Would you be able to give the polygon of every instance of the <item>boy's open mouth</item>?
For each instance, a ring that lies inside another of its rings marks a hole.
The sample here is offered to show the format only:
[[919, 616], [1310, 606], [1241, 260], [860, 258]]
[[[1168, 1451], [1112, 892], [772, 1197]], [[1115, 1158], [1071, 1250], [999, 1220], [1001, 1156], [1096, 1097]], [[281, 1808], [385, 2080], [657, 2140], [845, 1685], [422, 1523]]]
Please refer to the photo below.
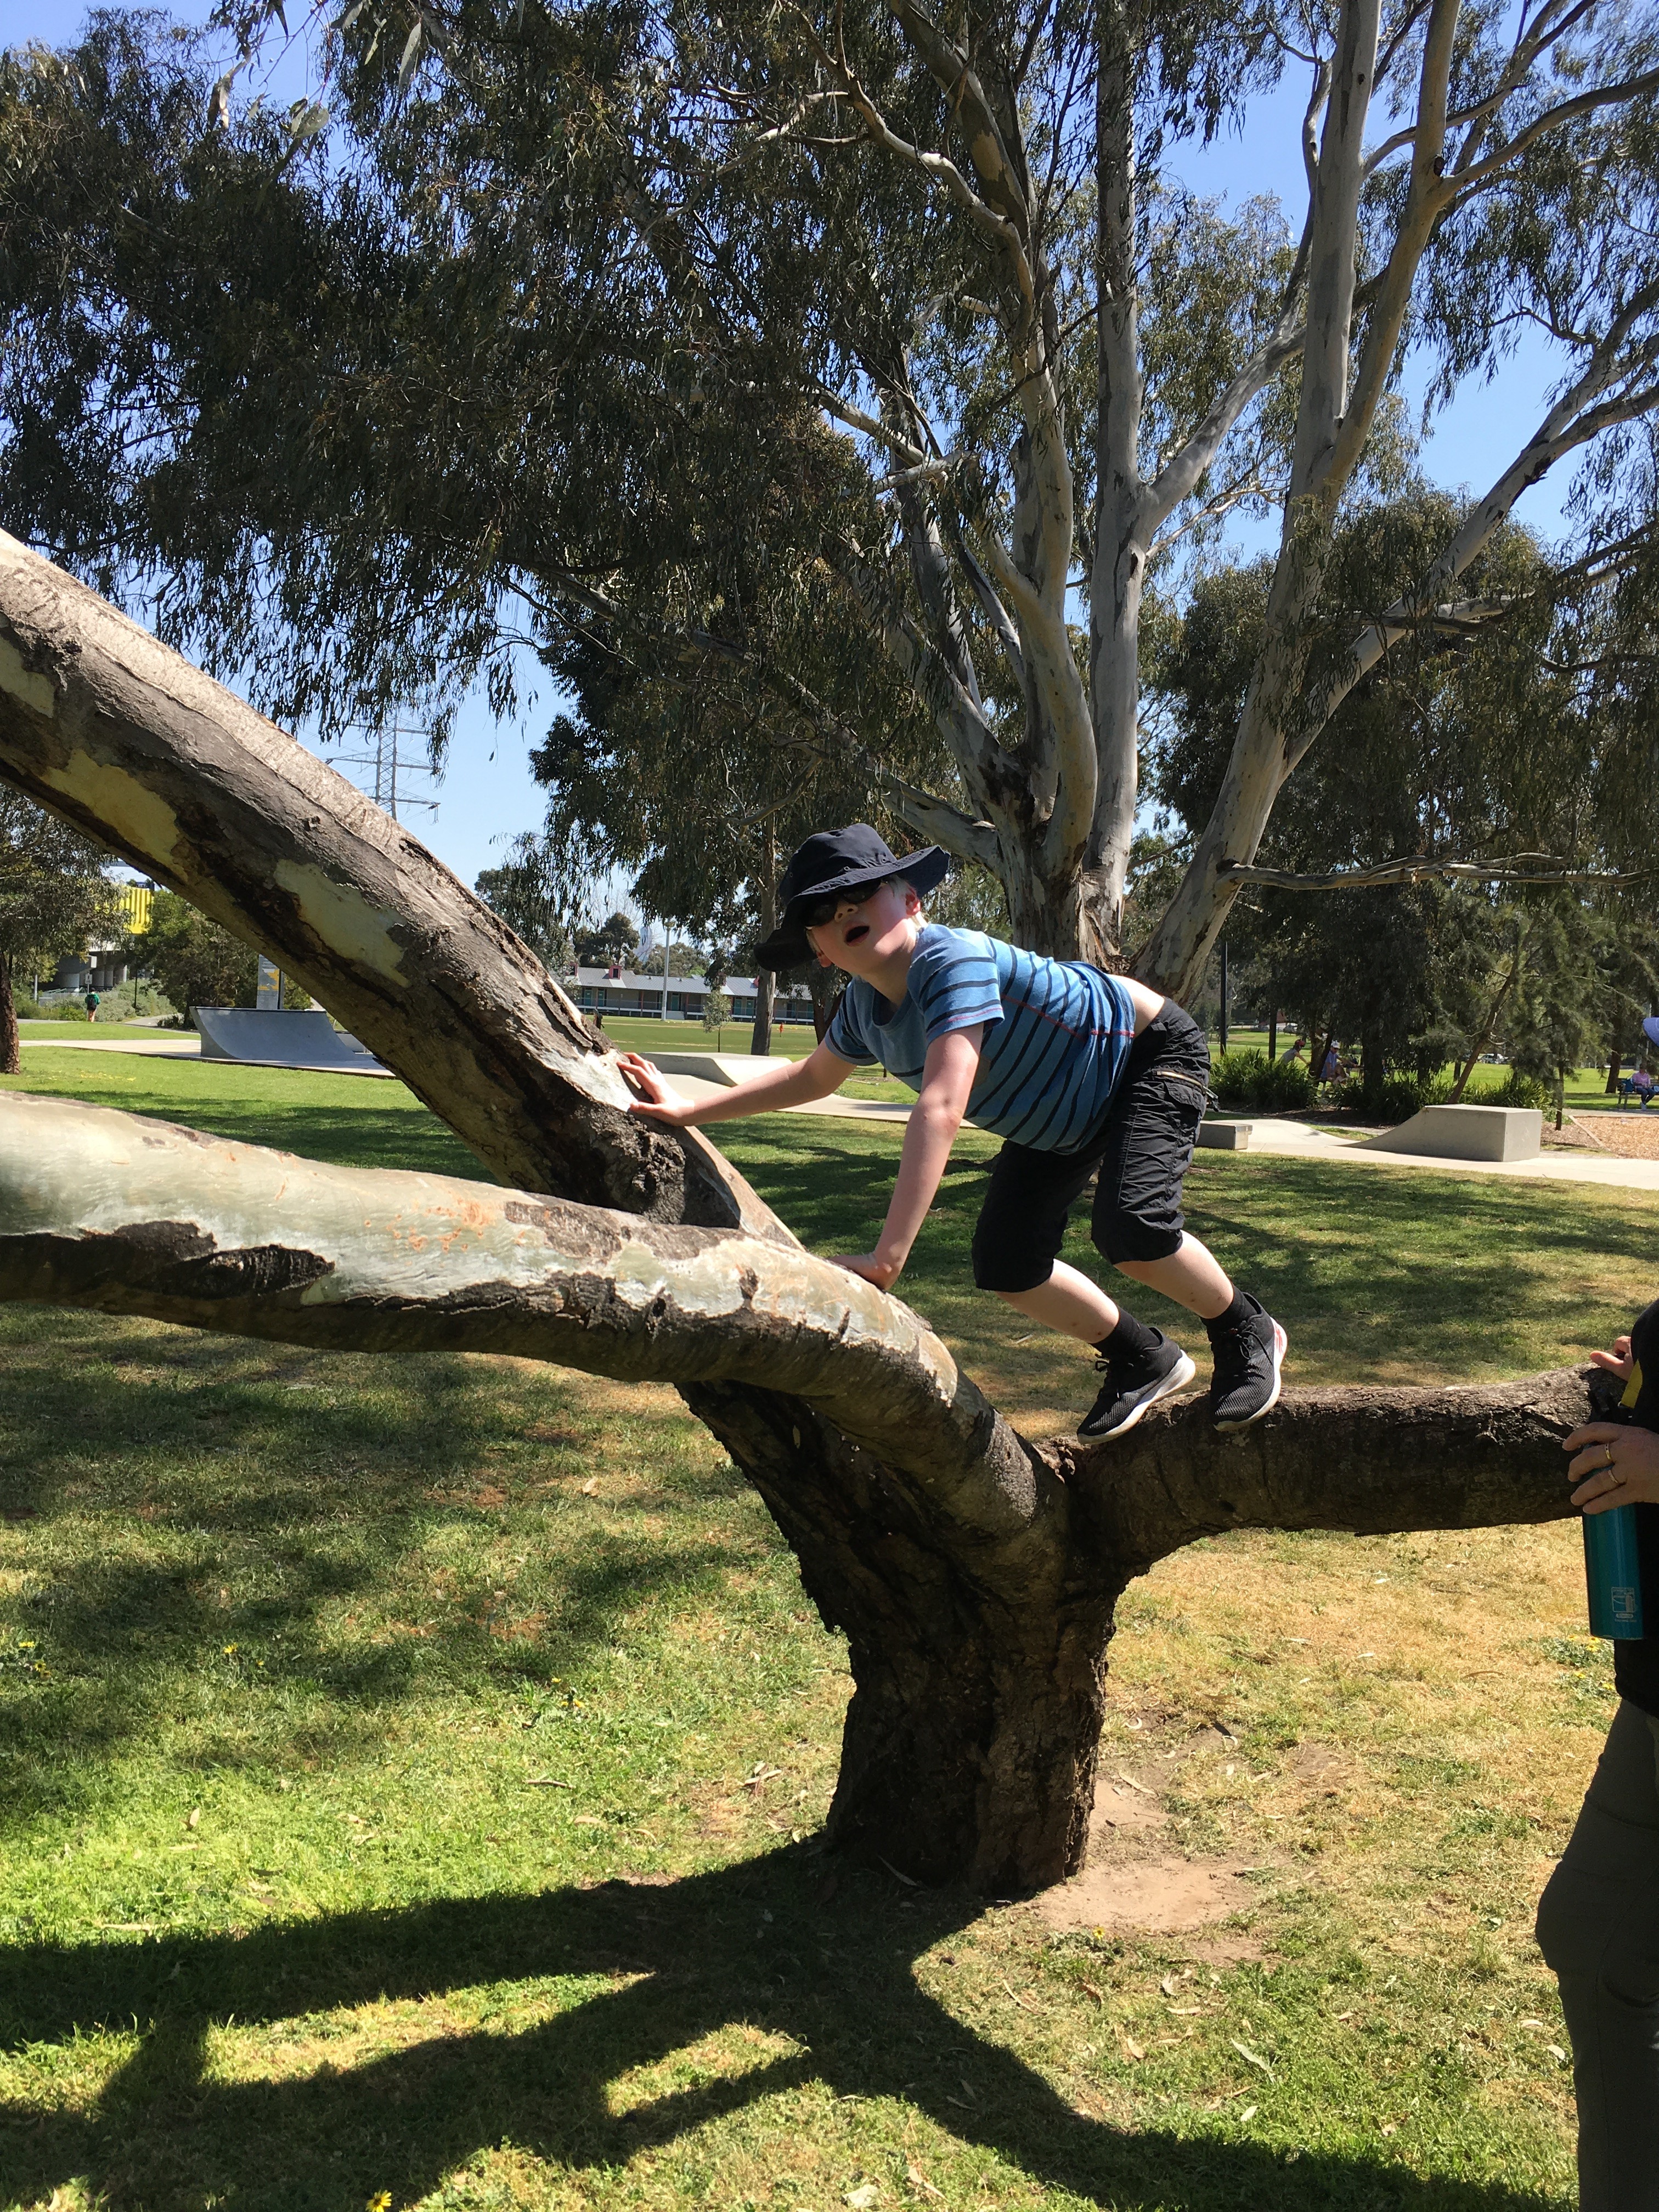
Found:
[[861, 920], [852, 923], [844, 933], [843, 940], [844, 945], [849, 946], [860, 941], [869, 934], [869, 925]]

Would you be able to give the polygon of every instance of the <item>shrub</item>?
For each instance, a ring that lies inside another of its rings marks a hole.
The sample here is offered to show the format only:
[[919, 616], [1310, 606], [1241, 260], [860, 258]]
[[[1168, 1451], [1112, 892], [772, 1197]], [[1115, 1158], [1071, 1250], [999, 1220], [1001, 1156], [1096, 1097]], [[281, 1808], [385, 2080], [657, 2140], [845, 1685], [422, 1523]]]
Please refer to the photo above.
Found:
[[1292, 1112], [1307, 1109], [1311, 1098], [1311, 1081], [1308, 1070], [1298, 1063], [1271, 1062], [1264, 1052], [1256, 1048], [1240, 1048], [1222, 1054], [1212, 1067], [1212, 1087], [1219, 1103], [1229, 1108], [1250, 1109], [1260, 1112]]
[[1534, 1109], [1541, 1112], [1553, 1114], [1556, 1102], [1553, 1090], [1543, 1079], [1512, 1069], [1503, 1084], [1494, 1091], [1483, 1094], [1483, 1102], [1502, 1106]]

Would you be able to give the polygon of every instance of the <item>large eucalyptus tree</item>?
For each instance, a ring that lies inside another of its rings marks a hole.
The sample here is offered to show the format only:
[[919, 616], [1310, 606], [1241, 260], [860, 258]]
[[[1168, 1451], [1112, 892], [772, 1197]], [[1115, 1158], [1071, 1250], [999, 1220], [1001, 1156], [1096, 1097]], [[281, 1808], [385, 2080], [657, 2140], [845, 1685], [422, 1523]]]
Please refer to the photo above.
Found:
[[[445, 694], [488, 665], [504, 703], [514, 627], [555, 656], [581, 642], [690, 686], [717, 672], [747, 687], [775, 743], [851, 758], [905, 822], [1001, 878], [1016, 937], [1047, 949], [1117, 957], [1137, 804], [1141, 615], [1148, 578], [1242, 506], [1278, 519], [1267, 620], [1213, 806], [1175, 895], [1135, 951], [1141, 972], [1176, 992], [1191, 988], [1261, 844], [1277, 795], [1355, 684], [1425, 623], [1475, 626], [1503, 611], [1459, 583], [1529, 483], [1586, 455], [1577, 558], [1638, 542], [1651, 524], [1659, 285], [1653, 266], [1659, 54], [1651, 11], [1612, 0], [1361, 0], [1231, 9], [1156, 0], [927, 11], [907, 0], [661, 9], [519, 0], [360, 0], [319, 39], [324, 78], [286, 116], [242, 98], [270, 51], [271, 0], [228, 9], [246, 58], [209, 91], [206, 60], [143, 19], [105, 16], [74, 55], [14, 54], [0, 90], [3, 519], [100, 581], [149, 569], [163, 621], [222, 666], [252, 661], [267, 704], [336, 714], [413, 687]], [[1557, 392], [1397, 594], [1348, 606], [1331, 572], [1344, 514], [1398, 466], [1397, 378], [1413, 346], [1443, 392], [1491, 376], [1500, 404], [1513, 336], [1541, 328], [1561, 365]], [[1304, 84], [1305, 210], [1212, 206], [1178, 184], [1182, 143], [1220, 130], [1261, 131], [1257, 103], [1288, 80]]]
[[1258, 1526], [1382, 1530], [1547, 1519], [1568, 1510], [1559, 1438], [1588, 1412], [1586, 1376], [1567, 1371], [1484, 1389], [1294, 1391], [1243, 1437], [1218, 1437], [1202, 1405], [1158, 1409], [1129, 1438], [1103, 1446], [1024, 1440], [996, 1413], [928, 1326], [899, 1302], [806, 1251], [698, 1132], [664, 1133], [631, 1115], [615, 1057], [501, 919], [314, 756], [40, 556], [0, 535], [0, 777], [187, 896], [218, 922], [266, 948], [414, 1087], [508, 1188], [422, 1175], [340, 1170], [100, 1109], [0, 1094], [0, 1297], [53, 1301], [318, 1346], [392, 1352], [460, 1346], [674, 1383], [765, 1499], [825, 1620], [846, 1632], [854, 1684], [830, 1834], [917, 1879], [962, 1878], [994, 1889], [1056, 1880], [1083, 1856], [1115, 1602], [1130, 1577], [1197, 1535]]

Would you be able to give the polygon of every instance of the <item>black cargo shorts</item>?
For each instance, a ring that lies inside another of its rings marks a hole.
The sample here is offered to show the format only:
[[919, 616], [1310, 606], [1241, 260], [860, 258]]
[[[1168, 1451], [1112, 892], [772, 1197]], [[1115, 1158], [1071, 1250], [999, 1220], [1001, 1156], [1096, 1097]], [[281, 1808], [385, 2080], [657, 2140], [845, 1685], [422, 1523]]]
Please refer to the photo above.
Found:
[[1182, 1242], [1181, 1189], [1208, 1098], [1209, 1057], [1206, 1035], [1184, 1010], [1167, 1000], [1158, 1016], [1133, 1042], [1121, 1079], [1103, 1121], [1083, 1146], [1066, 1153], [1038, 1151], [1009, 1141], [997, 1156], [973, 1238], [973, 1279], [981, 1288], [1006, 1292], [1030, 1291], [1048, 1280], [1060, 1249], [1070, 1208], [1098, 1168], [1098, 1180], [1090, 1231], [1094, 1245], [1109, 1262], [1148, 1261], [1173, 1256]]

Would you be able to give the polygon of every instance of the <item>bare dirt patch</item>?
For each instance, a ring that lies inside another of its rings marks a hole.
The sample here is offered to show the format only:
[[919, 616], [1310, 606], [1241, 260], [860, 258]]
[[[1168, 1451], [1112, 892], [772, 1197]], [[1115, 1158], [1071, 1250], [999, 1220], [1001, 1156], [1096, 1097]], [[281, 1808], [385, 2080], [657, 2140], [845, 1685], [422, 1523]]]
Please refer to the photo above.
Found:
[[1232, 1860], [1165, 1856], [1133, 1864], [1112, 1862], [1086, 1868], [1083, 1875], [1048, 1892], [1038, 1901], [1038, 1911], [1047, 1925], [1057, 1930], [1098, 1929], [1108, 1934], [1182, 1934], [1207, 1927], [1245, 1911], [1255, 1901], [1255, 1893], [1243, 1877], [1247, 1863]]
[[[1257, 1895], [1244, 1876], [1262, 1862], [1230, 1856], [1189, 1856], [1170, 1849], [1170, 1820], [1149, 1775], [1146, 1778], [1121, 1767], [1103, 1772], [1097, 1779], [1084, 1872], [1045, 1893], [1035, 1902], [1037, 1916], [1048, 1928], [1058, 1931], [1097, 1929], [1108, 1934], [1169, 1935], [1211, 1928], [1250, 1908]], [[1260, 1943], [1244, 1931], [1229, 1931], [1224, 1955], [1231, 1959], [1260, 1955]], [[1224, 1955], [1206, 1949], [1206, 1958]]]

